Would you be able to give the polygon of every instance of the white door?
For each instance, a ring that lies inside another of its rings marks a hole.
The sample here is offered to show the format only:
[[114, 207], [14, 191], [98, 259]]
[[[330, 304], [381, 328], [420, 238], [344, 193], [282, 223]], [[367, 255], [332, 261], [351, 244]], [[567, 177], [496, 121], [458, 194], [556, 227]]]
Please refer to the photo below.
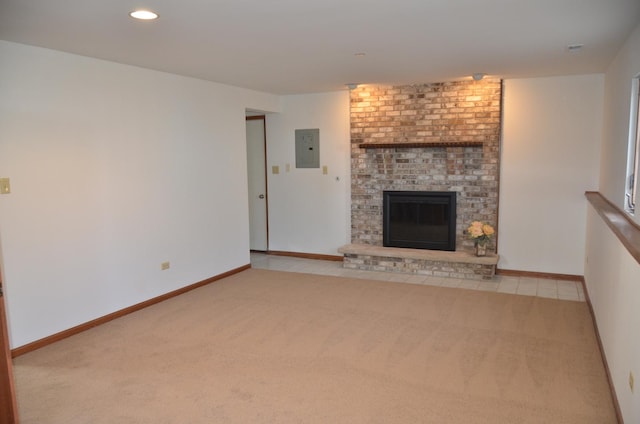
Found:
[[246, 122], [247, 159], [248, 169], [249, 220], [250, 230], [250, 249], [258, 251], [268, 251], [268, 245], [267, 194], [266, 187], [266, 150], [265, 127], [265, 116], [258, 116], [256, 117], [247, 117]]

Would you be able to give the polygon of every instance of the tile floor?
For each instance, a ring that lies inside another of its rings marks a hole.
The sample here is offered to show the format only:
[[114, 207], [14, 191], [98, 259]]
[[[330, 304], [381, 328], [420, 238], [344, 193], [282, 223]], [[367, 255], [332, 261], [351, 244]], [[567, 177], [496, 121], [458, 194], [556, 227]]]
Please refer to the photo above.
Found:
[[269, 255], [252, 251], [251, 256], [251, 264], [253, 268], [326, 275], [379, 280], [438, 286], [490, 291], [496, 292], [574, 301], [585, 301], [585, 297], [582, 284], [578, 281], [572, 281], [496, 275], [493, 280], [487, 281], [426, 276], [409, 274], [354, 270], [342, 268], [342, 262]]

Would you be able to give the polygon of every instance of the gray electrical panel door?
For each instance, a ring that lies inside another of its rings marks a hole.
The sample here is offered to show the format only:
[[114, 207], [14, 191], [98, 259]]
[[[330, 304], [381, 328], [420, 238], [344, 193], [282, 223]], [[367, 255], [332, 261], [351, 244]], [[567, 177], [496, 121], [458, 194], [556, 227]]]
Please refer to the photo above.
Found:
[[319, 141], [319, 129], [295, 129], [295, 146], [296, 168], [320, 168]]

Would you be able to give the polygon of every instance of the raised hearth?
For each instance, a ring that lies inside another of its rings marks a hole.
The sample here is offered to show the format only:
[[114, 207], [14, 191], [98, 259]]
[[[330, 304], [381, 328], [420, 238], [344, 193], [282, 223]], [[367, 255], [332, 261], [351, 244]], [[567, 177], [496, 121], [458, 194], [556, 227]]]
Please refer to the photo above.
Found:
[[443, 251], [387, 247], [362, 244], [349, 244], [339, 248], [338, 252], [344, 255], [344, 268], [374, 271], [397, 272], [441, 277], [489, 280], [493, 278], [499, 258], [498, 254], [489, 254], [483, 257], [478, 257], [467, 251]]

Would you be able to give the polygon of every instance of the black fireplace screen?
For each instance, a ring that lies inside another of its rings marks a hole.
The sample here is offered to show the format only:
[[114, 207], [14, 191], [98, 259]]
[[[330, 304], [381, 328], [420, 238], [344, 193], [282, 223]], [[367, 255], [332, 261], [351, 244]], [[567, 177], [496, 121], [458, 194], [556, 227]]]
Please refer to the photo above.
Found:
[[455, 251], [456, 215], [456, 192], [383, 191], [383, 245], [389, 247], [400, 247], [439, 250]]

